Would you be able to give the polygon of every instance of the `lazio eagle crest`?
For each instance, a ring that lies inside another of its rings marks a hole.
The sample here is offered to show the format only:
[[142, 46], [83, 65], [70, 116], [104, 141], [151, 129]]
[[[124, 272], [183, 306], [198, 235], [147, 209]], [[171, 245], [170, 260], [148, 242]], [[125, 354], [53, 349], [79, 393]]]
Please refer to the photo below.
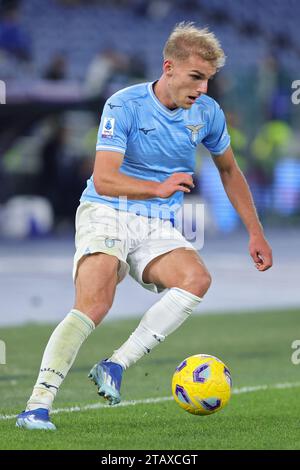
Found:
[[200, 129], [204, 127], [204, 124], [200, 123], [202, 124], [194, 125], [186, 125], [185, 127], [189, 130], [191, 131], [191, 142], [195, 145], [196, 145], [197, 139], [199, 132]]

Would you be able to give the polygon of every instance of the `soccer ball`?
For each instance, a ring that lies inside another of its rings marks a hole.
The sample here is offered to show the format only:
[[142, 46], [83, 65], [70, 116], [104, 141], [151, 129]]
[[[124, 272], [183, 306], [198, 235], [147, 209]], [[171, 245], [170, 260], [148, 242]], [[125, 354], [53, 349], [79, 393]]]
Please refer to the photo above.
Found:
[[202, 354], [198, 354], [187, 358], [177, 367], [172, 380], [172, 389], [173, 397], [180, 407], [192, 414], [199, 415], [208, 415], [220, 410], [226, 405], [230, 398], [232, 383], [231, 376], [229, 370], [223, 362], [214, 356]]

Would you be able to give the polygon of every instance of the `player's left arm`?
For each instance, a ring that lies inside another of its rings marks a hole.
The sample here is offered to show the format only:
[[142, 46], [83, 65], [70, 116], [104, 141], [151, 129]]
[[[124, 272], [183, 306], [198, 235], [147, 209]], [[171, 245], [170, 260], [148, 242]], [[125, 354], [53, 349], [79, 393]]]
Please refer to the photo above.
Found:
[[220, 155], [213, 155], [213, 159], [218, 169], [225, 190], [232, 204], [237, 211], [243, 222], [249, 234], [249, 252], [255, 263], [256, 268], [260, 271], [264, 271], [270, 268], [273, 264], [272, 257], [272, 250], [264, 235], [263, 229], [258, 217], [251, 193], [248, 185], [244, 176], [236, 162], [233, 152], [230, 146]]

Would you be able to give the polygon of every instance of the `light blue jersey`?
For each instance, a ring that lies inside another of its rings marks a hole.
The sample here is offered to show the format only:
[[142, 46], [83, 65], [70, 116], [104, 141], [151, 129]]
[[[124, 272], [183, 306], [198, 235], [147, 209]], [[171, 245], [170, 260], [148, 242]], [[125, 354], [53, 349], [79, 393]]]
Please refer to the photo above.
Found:
[[[150, 181], [162, 182], [175, 173], [181, 172], [190, 174], [194, 174], [196, 150], [197, 144], [202, 143], [213, 155], [220, 155], [226, 150], [230, 143], [230, 139], [227, 131], [224, 114], [218, 104], [211, 98], [202, 94], [188, 110], [180, 108], [173, 110], [166, 108], [156, 97], [153, 91], [153, 83], [145, 83], [126, 88], [118, 92], [108, 99], [104, 107], [99, 129], [96, 150], [119, 152], [125, 156], [120, 168], [121, 172], [132, 177]], [[171, 220], [183, 204], [184, 192], [178, 191], [168, 198], [155, 198], [144, 200], [129, 200], [125, 203], [124, 199], [116, 197], [109, 197], [96, 193], [92, 177], [87, 181], [87, 186], [82, 195], [81, 201], [99, 202], [120, 210], [126, 210], [150, 217], [158, 217]]]

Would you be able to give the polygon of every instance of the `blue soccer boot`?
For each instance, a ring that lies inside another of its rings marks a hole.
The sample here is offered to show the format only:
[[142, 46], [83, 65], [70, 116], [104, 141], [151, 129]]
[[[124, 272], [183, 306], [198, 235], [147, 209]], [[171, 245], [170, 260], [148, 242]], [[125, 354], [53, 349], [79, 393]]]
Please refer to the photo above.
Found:
[[115, 405], [121, 402], [120, 390], [123, 370], [122, 366], [116, 363], [105, 360], [103, 360], [98, 363], [94, 365], [89, 374], [89, 378], [97, 385], [98, 389], [98, 394], [104, 397], [108, 401], [110, 405]]
[[23, 412], [18, 415], [16, 423], [16, 427], [23, 428], [30, 430], [56, 430], [55, 425], [50, 421], [49, 414], [49, 410], [44, 408], [40, 408], [32, 410]]

